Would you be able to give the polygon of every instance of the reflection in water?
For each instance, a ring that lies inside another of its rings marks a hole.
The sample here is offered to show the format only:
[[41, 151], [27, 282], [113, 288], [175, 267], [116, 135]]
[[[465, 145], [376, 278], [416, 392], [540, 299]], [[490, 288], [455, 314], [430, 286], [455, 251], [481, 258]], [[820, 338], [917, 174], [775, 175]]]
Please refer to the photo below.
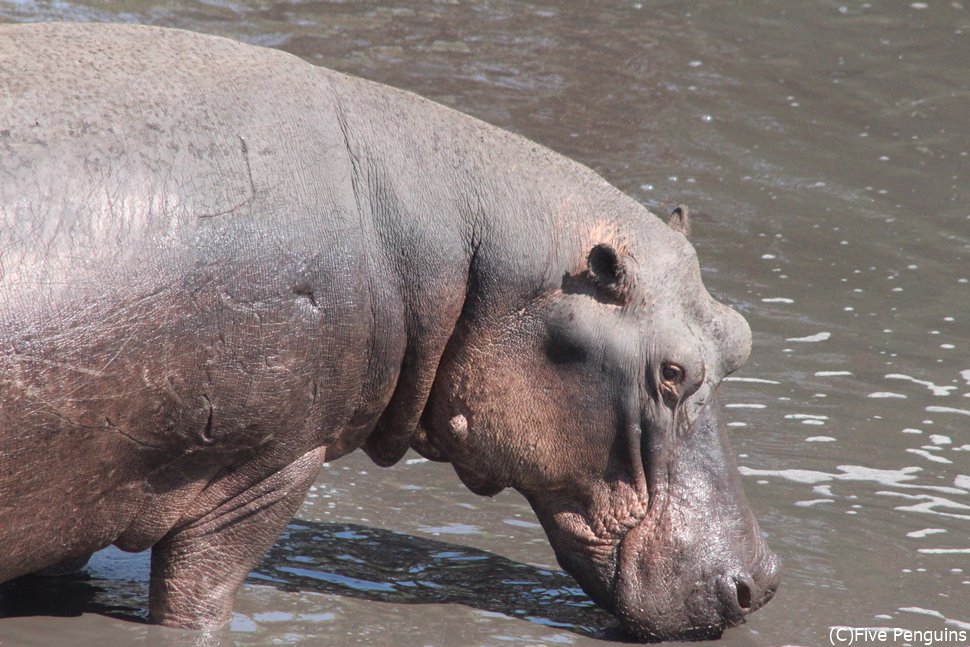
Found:
[[566, 629], [588, 635], [620, 634], [613, 617], [595, 606], [571, 577], [562, 572], [534, 567], [484, 551], [391, 531], [351, 524], [316, 523], [298, 520], [290, 524], [280, 539], [249, 579], [250, 583], [268, 584], [286, 591], [308, 591], [354, 597], [374, 601], [414, 604], [460, 604], [486, 611], [524, 618], [534, 623]]
[[[611, 615], [599, 609], [566, 573], [522, 564], [489, 552], [391, 531], [352, 524], [322, 523], [300, 520], [292, 522], [247, 581], [251, 585], [271, 586], [288, 593], [315, 593], [402, 604], [460, 604], [479, 610], [594, 637], [623, 639], [624, 635]], [[87, 570], [77, 575], [57, 578], [25, 577], [0, 585], [0, 617], [45, 616], [78, 616], [90, 612], [142, 623], [147, 616], [148, 551], [133, 555], [110, 548], [94, 556]], [[253, 616], [255, 623], [279, 621], [280, 612], [269, 611]], [[246, 629], [246, 621], [236, 616], [233, 629]], [[317, 622], [331, 621], [330, 614], [317, 614]]]
[[71, 617], [89, 613], [95, 613], [131, 621], [142, 622], [147, 616], [147, 581], [133, 581], [125, 578], [103, 581], [83, 571], [75, 575], [56, 577], [24, 577], [0, 584], [0, 618], [39, 616]]

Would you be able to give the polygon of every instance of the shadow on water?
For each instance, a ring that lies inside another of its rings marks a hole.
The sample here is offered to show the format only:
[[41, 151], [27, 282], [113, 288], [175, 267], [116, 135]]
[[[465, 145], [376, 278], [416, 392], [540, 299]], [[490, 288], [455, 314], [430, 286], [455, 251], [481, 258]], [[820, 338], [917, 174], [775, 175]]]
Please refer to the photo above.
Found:
[[[490, 552], [387, 530], [357, 525], [294, 520], [246, 581], [250, 585], [271, 586], [286, 592], [308, 592], [399, 604], [458, 604], [596, 638], [621, 641], [625, 636], [613, 617], [595, 605], [566, 573], [516, 562]], [[132, 555], [113, 550], [96, 555], [85, 572], [61, 578], [25, 577], [0, 585], [0, 618], [22, 616], [77, 616], [91, 612], [133, 622], [144, 622], [147, 614], [148, 552]]]
[[147, 581], [104, 581], [85, 572], [58, 577], [46, 577], [28, 576], [0, 584], [0, 618], [41, 616], [58, 617], [76, 617], [88, 613], [95, 613], [133, 622], [145, 622], [147, 615]]

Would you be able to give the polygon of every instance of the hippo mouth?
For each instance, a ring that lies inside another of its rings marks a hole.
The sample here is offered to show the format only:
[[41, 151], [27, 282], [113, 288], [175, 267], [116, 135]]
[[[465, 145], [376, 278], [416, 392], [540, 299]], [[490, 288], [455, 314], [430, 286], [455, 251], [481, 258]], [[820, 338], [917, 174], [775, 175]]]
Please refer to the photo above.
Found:
[[669, 527], [663, 515], [648, 514], [622, 536], [616, 547], [616, 557], [610, 589], [612, 611], [626, 631], [642, 642], [654, 642], [669, 640], [697, 641], [718, 639], [726, 629], [744, 624], [747, 616], [767, 604], [773, 598], [777, 585], [777, 559], [770, 553], [766, 554], [768, 564], [760, 568], [771, 573], [772, 584], [759, 587], [751, 575], [742, 575], [738, 572], [714, 574], [701, 565], [678, 567], [676, 563], [662, 556], [671, 554], [671, 541], [676, 542], [667, 531]]

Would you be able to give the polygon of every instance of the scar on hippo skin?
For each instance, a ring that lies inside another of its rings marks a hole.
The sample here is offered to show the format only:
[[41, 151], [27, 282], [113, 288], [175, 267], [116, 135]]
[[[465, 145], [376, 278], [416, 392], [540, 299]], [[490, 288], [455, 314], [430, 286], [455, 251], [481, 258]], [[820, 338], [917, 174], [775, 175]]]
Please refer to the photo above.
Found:
[[[459, 478], [473, 493], [484, 496], [494, 496], [509, 486], [508, 484], [495, 482], [473, 470], [469, 469], [458, 462], [452, 462], [452, 466]], [[468, 441], [469, 433], [468, 421], [465, 415], [459, 413], [452, 416], [447, 423], [447, 435], [451, 437], [448, 442], [460, 447]]]
[[467, 420], [464, 415], [459, 414], [454, 416], [450, 419], [448, 424], [449, 432], [457, 442], [463, 441], [467, 436], [468, 430]]
[[301, 298], [305, 298], [313, 308], [315, 310], [319, 311], [320, 307], [313, 289], [308, 283], [301, 283], [292, 287], [292, 290], [294, 294]]
[[689, 218], [689, 211], [686, 205], [678, 205], [671, 213], [668, 220], [668, 225], [673, 229], [683, 234], [685, 237], [690, 238], [692, 231], [691, 222]]

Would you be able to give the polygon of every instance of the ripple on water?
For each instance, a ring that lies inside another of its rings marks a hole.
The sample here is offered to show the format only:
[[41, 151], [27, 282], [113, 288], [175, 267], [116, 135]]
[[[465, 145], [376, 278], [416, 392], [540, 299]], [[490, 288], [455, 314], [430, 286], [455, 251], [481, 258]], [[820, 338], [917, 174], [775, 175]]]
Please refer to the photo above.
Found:
[[457, 523], [453, 523], [440, 526], [418, 526], [419, 531], [435, 535], [477, 535], [481, 534], [481, 529], [477, 526], [469, 524]]
[[947, 532], [947, 530], [940, 528], [925, 528], [919, 530], [908, 532], [906, 536], [913, 538], [923, 538], [931, 535], [938, 534], [942, 534]]
[[[960, 503], [939, 495], [921, 494], [913, 494], [891, 491], [878, 491], [876, 495], [896, 497], [919, 502], [910, 505], [896, 506], [894, 510], [930, 514], [934, 514], [943, 517], [970, 520], [970, 514], [949, 511], [954, 510], [970, 512], [970, 505]], [[953, 493], [968, 494], [965, 490], [953, 488]], [[928, 490], [930, 486], [925, 486]]]
[[[926, 615], [943, 620], [946, 625], [962, 629], [970, 629], [970, 622], [965, 622], [958, 620], [948, 618], [943, 614], [938, 611], [921, 607], [910, 606], [912, 607], [900, 607], [898, 610], [902, 612]], [[963, 640], [955, 637], [955, 640]]]
[[834, 499], [824, 498], [814, 499], [797, 501], [793, 504], [798, 507], [812, 507], [819, 504], [829, 503], [833, 503], [836, 501]]
[[918, 552], [926, 554], [942, 554], [946, 555], [953, 554], [970, 554], [970, 548], [919, 548]]
[[958, 389], [958, 386], [940, 386], [930, 381], [918, 379], [904, 374], [893, 373], [885, 375], [886, 379], [909, 381], [918, 385], [924, 386], [930, 390], [934, 396], [948, 396], [950, 392]]
[[728, 376], [722, 380], [726, 382], [749, 383], [758, 384], [777, 385], [781, 384], [779, 381], [761, 378], [748, 377]]
[[823, 331], [810, 336], [791, 338], [787, 338], [786, 341], [800, 343], [816, 343], [829, 340], [831, 337], [831, 333]]
[[925, 406], [925, 411], [932, 413], [950, 413], [960, 415], [970, 416], [970, 410], [957, 408], [931, 405], [926, 407]]
[[802, 424], [811, 425], [824, 425], [829, 420], [828, 416], [823, 415], [811, 414], [791, 413], [793, 414], [785, 414], [785, 419], [800, 421]]
[[916, 466], [909, 466], [894, 470], [873, 468], [856, 465], [843, 465], [837, 466], [841, 473], [833, 473], [804, 469], [757, 469], [741, 465], [738, 469], [743, 476], [770, 476], [779, 477], [792, 482], [804, 484], [816, 484], [834, 481], [849, 481], [870, 482], [889, 487], [916, 489], [953, 494], [970, 494], [964, 487], [964, 482], [958, 478], [958, 487], [930, 485], [911, 483], [924, 468]]
[[952, 464], [952, 461], [944, 457], [932, 453], [924, 449], [912, 448], [907, 448], [906, 452], [914, 454], [932, 462], [944, 464]]

